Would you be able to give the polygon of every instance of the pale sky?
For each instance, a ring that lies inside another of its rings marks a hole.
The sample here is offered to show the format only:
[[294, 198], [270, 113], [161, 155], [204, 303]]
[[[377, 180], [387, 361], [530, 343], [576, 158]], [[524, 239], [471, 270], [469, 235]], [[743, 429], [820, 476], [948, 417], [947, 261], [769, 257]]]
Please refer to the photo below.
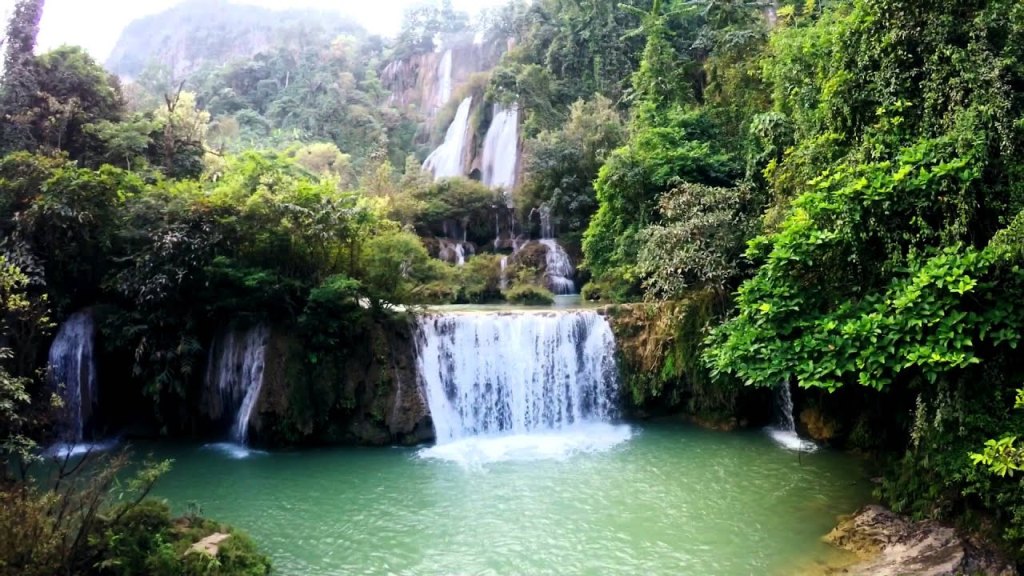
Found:
[[[124, 27], [138, 18], [160, 12], [180, 2], [182, 0], [46, 0], [39, 38], [37, 51], [42, 52], [66, 44], [82, 46], [101, 63], [106, 60]], [[398, 31], [403, 10], [407, 7], [423, 3], [423, 0], [232, 0], [238, 4], [254, 4], [276, 9], [306, 7], [337, 11], [351, 15], [372, 33], [392, 35]], [[473, 13], [482, 8], [504, 4], [506, 0], [452, 0], [455, 8]], [[4, 25], [15, 0], [0, 0], [0, 14]]]

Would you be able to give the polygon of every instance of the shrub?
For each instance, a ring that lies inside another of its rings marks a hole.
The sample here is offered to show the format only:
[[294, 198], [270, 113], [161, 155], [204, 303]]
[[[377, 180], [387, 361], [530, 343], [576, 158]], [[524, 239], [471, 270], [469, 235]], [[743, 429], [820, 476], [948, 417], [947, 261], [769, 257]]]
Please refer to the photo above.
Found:
[[524, 284], [515, 287], [507, 291], [505, 295], [508, 301], [516, 304], [535, 305], [549, 305], [554, 303], [554, 295], [547, 289], [531, 285]]

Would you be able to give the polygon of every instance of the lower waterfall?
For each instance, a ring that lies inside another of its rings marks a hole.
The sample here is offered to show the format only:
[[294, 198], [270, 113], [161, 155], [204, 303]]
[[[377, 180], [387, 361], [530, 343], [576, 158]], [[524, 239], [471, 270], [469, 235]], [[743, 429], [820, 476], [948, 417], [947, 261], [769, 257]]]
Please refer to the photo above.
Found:
[[231, 440], [242, 445], [247, 443], [249, 422], [262, 388], [266, 347], [270, 333], [267, 327], [261, 325], [245, 331], [228, 331], [211, 347], [206, 376], [207, 389], [219, 402], [216, 415], [234, 413], [231, 429]]
[[80, 444], [85, 437], [85, 427], [89, 420], [97, 400], [96, 393], [96, 373], [93, 350], [94, 324], [91, 312], [83, 311], [70, 316], [61, 326], [49, 350], [48, 359], [49, 367], [48, 378], [52, 387], [58, 391], [63, 401], [64, 415], [60, 437], [60, 441], [69, 445]]
[[630, 438], [629, 427], [609, 424], [617, 413], [619, 392], [613, 332], [604, 317], [593, 311], [580, 310], [559, 312], [473, 313], [422, 316], [418, 321], [417, 344], [419, 378], [429, 406], [438, 442], [426, 455], [459, 460], [490, 461], [516, 457], [562, 457], [574, 451], [604, 449]]

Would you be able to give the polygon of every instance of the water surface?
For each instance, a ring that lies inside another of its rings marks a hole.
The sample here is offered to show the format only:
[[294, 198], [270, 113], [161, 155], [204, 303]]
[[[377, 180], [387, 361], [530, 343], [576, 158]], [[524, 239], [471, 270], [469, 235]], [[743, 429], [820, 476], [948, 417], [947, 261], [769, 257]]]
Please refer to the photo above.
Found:
[[[194, 501], [205, 514], [247, 530], [272, 557], [278, 574], [646, 574], [741, 575], [788, 574], [831, 553], [819, 539], [834, 525], [836, 515], [848, 513], [867, 501], [869, 488], [855, 459], [827, 450], [804, 455], [783, 449], [762, 432], [718, 433], [669, 422], [623, 428], [604, 425], [619, 440], [598, 444], [600, 449], [572, 451], [572, 441], [538, 441], [548, 452], [519, 458], [526, 440], [481, 439], [482, 446], [468, 446], [470, 457], [451, 458], [430, 449], [388, 448], [321, 449], [282, 453], [253, 453], [239, 460], [238, 453], [193, 445], [138, 445], [136, 450], [175, 460], [174, 468], [157, 486], [156, 495], [168, 499], [179, 513]], [[495, 458], [473, 458], [473, 449], [494, 456], [493, 444], [513, 446]], [[594, 443], [601, 432], [581, 434]]]

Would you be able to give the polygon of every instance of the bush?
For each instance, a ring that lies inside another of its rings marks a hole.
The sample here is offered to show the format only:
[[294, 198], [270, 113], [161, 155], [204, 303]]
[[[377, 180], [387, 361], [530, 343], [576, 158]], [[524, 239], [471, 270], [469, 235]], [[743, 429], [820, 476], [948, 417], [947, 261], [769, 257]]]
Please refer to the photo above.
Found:
[[515, 287], [507, 291], [505, 295], [508, 301], [516, 304], [535, 305], [549, 305], [554, 303], [554, 295], [547, 289], [531, 285], [524, 284]]

